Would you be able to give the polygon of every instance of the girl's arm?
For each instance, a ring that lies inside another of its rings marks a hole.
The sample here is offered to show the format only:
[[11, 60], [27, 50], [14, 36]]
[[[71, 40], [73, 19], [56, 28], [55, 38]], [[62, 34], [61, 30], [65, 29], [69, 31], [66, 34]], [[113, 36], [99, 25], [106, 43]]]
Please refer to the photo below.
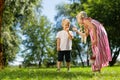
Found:
[[85, 33], [84, 33], [80, 31], [78, 31], [76, 27], [71, 28], [74, 30], [72, 31], [74, 31], [80, 35], [81, 36], [85, 36]]
[[81, 41], [84, 43], [86, 43], [86, 41], [88, 34], [87, 30], [85, 30], [85, 33], [84, 33], [80, 31], [78, 31], [76, 27], [73, 27], [73, 31], [74, 31], [80, 35], [81, 37]]

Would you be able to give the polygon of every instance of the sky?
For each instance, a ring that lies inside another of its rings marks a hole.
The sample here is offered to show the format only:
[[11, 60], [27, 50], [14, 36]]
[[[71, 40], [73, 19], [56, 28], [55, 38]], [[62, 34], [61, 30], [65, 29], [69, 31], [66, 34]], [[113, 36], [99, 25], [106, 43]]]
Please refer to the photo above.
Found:
[[49, 20], [54, 23], [54, 21], [55, 23], [54, 18], [56, 14], [57, 13], [55, 8], [57, 4], [64, 3], [68, 0], [43, 0], [42, 6], [43, 4], [42, 14], [48, 17]]

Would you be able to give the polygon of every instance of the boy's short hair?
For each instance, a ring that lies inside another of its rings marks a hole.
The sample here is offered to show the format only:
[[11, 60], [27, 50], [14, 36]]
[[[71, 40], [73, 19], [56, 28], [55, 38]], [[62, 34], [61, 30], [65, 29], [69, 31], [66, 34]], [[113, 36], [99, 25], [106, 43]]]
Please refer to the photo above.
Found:
[[61, 25], [62, 25], [67, 22], [70, 26], [70, 20], [68, 19], [63, 19]]

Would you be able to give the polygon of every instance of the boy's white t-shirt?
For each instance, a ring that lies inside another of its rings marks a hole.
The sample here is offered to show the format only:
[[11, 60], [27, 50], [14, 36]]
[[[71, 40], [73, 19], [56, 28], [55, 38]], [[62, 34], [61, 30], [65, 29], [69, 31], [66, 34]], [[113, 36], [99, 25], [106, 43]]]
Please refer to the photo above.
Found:
[[[56, 38], [59, 38], [60, 40], [60, 50], [62, 51], [67, 50], [71, 50], [72, 48], [72, 40], [68, 38], [68, 33], [64, 30], [60, 31], [59, 31], [56, 36]], [[71, 35], [72, 37], [73, 35], [72, 31], [69, 31]]]

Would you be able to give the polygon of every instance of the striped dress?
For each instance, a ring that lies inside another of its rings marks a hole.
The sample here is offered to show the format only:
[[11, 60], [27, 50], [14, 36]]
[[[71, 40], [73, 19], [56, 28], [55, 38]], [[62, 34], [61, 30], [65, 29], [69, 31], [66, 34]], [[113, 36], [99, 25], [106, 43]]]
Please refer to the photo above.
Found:
[[[92, 65], [92, 71], [96, 71], [101, 70], [102, 67], [107, 66], [108, 66], [110, 60], [111, 61], [112, 60], [111, 55], [111, 53], [108, 40], [107, 34], [105, 30], [105, 29], [102, 24], [97, 21], [93, 19], [91, 19], [91, 23], [96, 27], [97, 37], [97, 47], [96, 45], [94, 46], [93, 44], [92, 48], [93, 56], [94, 54], [96, 58], [94, 63]], [[92, 42], [94, 40], [93, 33], [94, 32], [90, 29], [89, 28], [89, 32], [91, 40]]]

